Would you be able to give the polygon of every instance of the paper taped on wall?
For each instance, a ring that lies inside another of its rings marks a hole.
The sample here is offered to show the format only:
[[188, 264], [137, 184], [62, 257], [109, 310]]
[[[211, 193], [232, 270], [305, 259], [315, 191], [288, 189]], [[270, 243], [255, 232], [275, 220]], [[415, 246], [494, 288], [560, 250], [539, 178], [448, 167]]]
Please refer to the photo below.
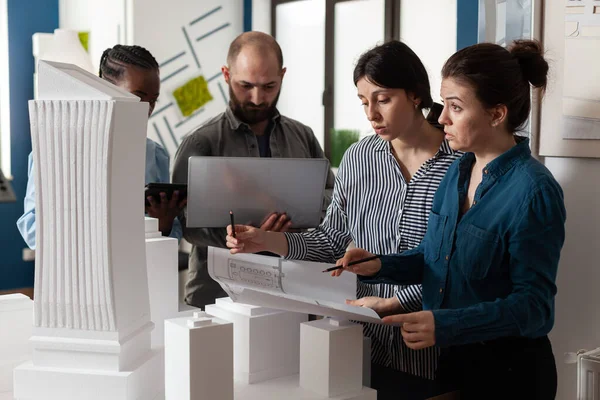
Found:
[[563, 139], [600, 139], [600, 59], [591, 55], [597, 54], [600, 47], [600, 14], [595, 12], [597, 7], [595, 0], [569, 0], [565, 7], [565, 43], [562, 134]]

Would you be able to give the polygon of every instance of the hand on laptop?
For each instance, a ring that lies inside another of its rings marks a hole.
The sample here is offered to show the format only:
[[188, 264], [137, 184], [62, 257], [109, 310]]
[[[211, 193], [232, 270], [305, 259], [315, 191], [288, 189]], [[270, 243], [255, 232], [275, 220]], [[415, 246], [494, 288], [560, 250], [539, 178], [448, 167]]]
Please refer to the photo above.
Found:
[[285, 213], [280, 214], [276, 213], [273, 213], [267, 217], [260, 227], [260, 229], [265, 231], [282, 232], [286, 232], [292, 226], [292, 222]]
[[282, 233], [290, 229], [292, 222], [285, 213], [281, 214], [273, 213], [262, 223], [260, 228], [247, 225], [235, 225], [235, 234], [234, 236], [232, 224], [227, 226], [227, 231], [226, 244], [232, 254], [241, 253], [255, 253], [265, 251], [273, 252], [283, 256], [287, 255], [288, 249], [287, 240]]

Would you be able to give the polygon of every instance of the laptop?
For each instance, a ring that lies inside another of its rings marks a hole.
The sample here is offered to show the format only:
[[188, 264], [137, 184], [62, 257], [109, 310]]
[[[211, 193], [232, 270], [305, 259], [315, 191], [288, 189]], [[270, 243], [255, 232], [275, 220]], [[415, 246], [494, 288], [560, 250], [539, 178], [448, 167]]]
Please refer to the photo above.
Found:
[[292, 227], [303, 229], [316, 227], [320, 224], [324, 202], [325, 187], [329, 169], [328, 159], [302, 158], [214, 157], [190, 157], [188, 165], [188, 184], [187, 227], [207, 228], [224, 227], [230, 224], [229, 212], [233, 211], [236, 224], [259, 226], [272, 212], [285, 213], [292, 219]]

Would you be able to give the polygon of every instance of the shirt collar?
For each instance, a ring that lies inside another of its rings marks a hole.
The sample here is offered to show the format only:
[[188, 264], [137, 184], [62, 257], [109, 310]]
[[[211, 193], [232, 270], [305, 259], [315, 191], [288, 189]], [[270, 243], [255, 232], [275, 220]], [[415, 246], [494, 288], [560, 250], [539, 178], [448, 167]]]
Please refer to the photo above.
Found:
[[[517, 144], [487, 164], [484, 169], [484, 173], [496, 177], [501, 176], [511, 169], [513, 166], [521, 160], [527, 158], [532, 154], [529, 145], [529, 139], [521, 136], [515, 136], [515, 140]], [[469, 152], [460, 160], [460, 169], [470, 168], [475, 159], [474, 154]]]
[[[235, 131], [239, 130], [241, 126], [250, 129], [248, 124], [238, 119], [233, 112], [230, 105], [228, 105], [225, 111], [225, 117], [230, 125], [231, 129]], [[281, 116], [277, 109], [275, 114], [271, 120], [274, 124], [279, 120]]]
[[374, 146], [375, 151], [382, 151], [391, 150], [390, 147], [390, 142], [384, 140], [377, 136], [377, 140], [375, 141]]
[[442, 142], [438, 151], [438, 154], [442, 153], [448, 155], [453, 155], [459, 153], [459, 152], [454, 150], [450, 147], [449, 143], [445, 138]]
[[[446, 155], [452, 155], [457, 153], [457, 151], [453, 150], [446, 139], [444, 139], [441, 144], [434, 158], [439, 156], [443, 154]], [[391, 151], [391, 142], [381, 139], [379, 136], [374, 146], [375, 151]]]

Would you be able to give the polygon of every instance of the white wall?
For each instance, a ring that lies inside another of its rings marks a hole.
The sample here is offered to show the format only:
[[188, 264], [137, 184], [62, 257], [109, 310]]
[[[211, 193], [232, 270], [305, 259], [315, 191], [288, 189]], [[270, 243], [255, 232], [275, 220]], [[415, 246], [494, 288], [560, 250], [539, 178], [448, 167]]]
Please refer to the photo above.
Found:
[[[208, 119], [224, 111], [228, 101], [228, 88], [221, 75], [220, 69], [225, 63], [230, 42], [243, 31], [243, 0], [107, 0], [100, 2], [96, 0], [60, 0], [60, 28], [90, 31], [90, 53], [95, 69], [97, 69], [102, 51], [116, 44], [135, 44], [147, 48], [161, 65], [161, 95], [148, 125], [148, 136], [165, 147], [172, 159], [183, 136]], [[173, 91], [190, 80], [202, 75], [207, 82], [212, 99], [191, 116], [185, 118], [176, 106]]]
[[407, 44], [421, 59], [429, 74], [433, 100], [440, 103], [441, 69], [446, 60], [456, 51], [457, 33], [456, 23], [457, 17], [457, 0], [402, 0], [400, 18], [401, 40]]
[[[176, 150], [183, 137], [207, 120], [224, 111], [229, 100], [228, 87], [221, 74], [221, 68], [226, 62], [226, 58], [230, 43], [243, 31], [243, 0], [237, 0], [168, 0], [135, 0], [136, 7], [128, 15], [133, 21], [130, 27], [132, 42], [150, 49], [161, 66], [161, 95], [153, 116], [149, 119], [148, 133], [150, 138], [164, 145], [173, 159]], [[184, 117], [175, 105], [163, 111], [159, 111], [170, 104], [176, 104], [173, 91], [190, 80], [200, 76], [205, 78], [212, 99], [189, 117]], [[168, 62], [171, 58], [179, 56], [176, 60]], [[154, 4], [151, 8], [148, 3]]]
[[271, 35], [271, 0], [252, 0], [252, 31], [260, 31]]
[[92, 15], [88, 10], [89, 5], [89, 1], [73, 0], [59, 0], [59, 27], [65, 29], [73, 29], [81, 31], [85, 31], [90, 29], [90, 22]]
[[125, 8], [128, 0], [105, 0], [101, 2], [93, 0], [59, 0], [59, 27], [63, 29], [69, 29], [84, 32], [89, 32], [88, 51], [90, 55], [94, 71], [98, 70], [100, 58], [104, 50], [117, 44], [126, 44]]
[[576, 366], [564, 364], [564, 352], [575, 352], [580, 349], [593, 349], [600, 346], [600, 291], [597, 286], [600, 281], [600, 262], [597, 255], [600, 244], [600, 159], [568, 158], [546, 158], [545, 163], [562, 186], [564, 192], [567, 211], [566, 240], [562, 251], [557, 283], [558, 289], [556, 304], [555, 326], [550, 335], [554, 349], [559, 377], [558, 400], [573, 400], [576, 396]]

